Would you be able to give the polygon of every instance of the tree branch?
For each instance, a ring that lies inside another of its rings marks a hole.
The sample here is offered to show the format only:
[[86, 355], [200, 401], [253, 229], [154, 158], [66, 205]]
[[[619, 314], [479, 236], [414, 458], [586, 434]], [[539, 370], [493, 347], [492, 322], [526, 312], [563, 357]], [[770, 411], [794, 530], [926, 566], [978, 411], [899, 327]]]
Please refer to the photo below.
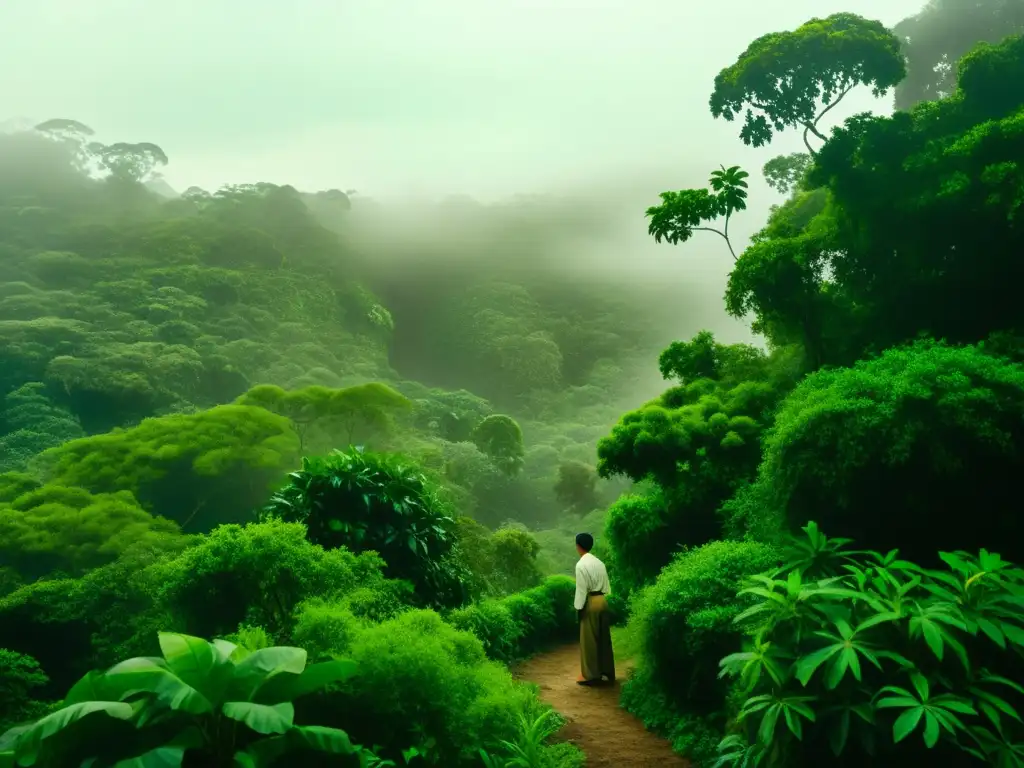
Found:
[[824, 106], [811, 123], [803, 123], [805, 128], [803, 134], [803, 140], [805, 145], [812, 156], [817, 154], [809, 142], [808, 134], [812, 133], [824, 142], [827, 141], [827, 137], [820, 132], [817, 127], [818, 122], [848, 94], [858, 83], [854, 82], [843, 88], [835, 99]]
[[[728, 235], [717, 229], [705, 227], [693, 227], [692, 231], [707, 231], [712, 232], [722, 237], [726, 243], [735, 262], [737, 258], [730, 241]], [[728, 216], [727, 218], [726, 225], [728, 224]]]
[[826, 138], [816, 130], [816, 126], [823, 116], [839, 103], [857, 84], [856, 82], [852, 82], [840, 92], [838, 96], [831, 102], [827, 104], [814, 120], [811, 127], [813, 132], [822, 139]]

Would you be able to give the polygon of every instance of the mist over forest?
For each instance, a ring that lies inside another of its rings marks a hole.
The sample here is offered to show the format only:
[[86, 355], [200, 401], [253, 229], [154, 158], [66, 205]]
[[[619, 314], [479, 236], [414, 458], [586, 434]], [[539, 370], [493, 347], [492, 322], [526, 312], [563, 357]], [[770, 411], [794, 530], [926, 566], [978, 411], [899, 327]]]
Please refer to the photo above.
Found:
[[[661, 0], [383, 5], [304, 0], [287, 11], [183, 0], [173, 5], [46, 0], [0, 6], [5, 101], [0, 121], [0, 768], [283, 768], [287, 766], [558, 768], [643, 765], [739, 768], [932, 764], [1024, 768], [1024, 549], [1017, 478], [1024, 467], [1024, 266], [1024, 0], [786, 1], [688, 6]], [[616, 672], [590, 676], [580, 654], [595, 598], [577, 566], [589, 553], [606, 564]]]

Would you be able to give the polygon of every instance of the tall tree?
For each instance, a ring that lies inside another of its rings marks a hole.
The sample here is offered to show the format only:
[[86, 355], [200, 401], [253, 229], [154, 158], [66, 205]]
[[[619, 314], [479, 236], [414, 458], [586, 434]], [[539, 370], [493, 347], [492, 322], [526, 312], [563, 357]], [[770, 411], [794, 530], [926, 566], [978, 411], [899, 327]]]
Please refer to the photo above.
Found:
[[710, 106], [713, 115], [731, 121], [745, 110], [745, 121], [740, 136], [745, 144], [760, 147], [770, 142], [775, 132], [802, 126], [804, 142], [812, 156], [815, 151], [808, 140], [811, 133], [823, 142], [827, 139], [818, 127], [819, 122], [857, 85], [869, 86], [878, 97], [905, 77], [906, 71], [898, 39], [880, 22], [849, 13], [838, 13], [823, 19], [813, 18], [794, 31], [770, 33], [755, 40], [732, 65], [722, 70], [716, 78]]
[[920, 102], [937, 100], [950, 95], [956, 90], [959, 60], [979, 42], [998, 43], [1006, 37], [1024, 32], [1024, 4], [1019, 0], [930, 0], [920, 12], [901, 21], [892, 29], [900, 40], [907, 63], [907, 77], [895, 88], [895, 109], [908, 110]]

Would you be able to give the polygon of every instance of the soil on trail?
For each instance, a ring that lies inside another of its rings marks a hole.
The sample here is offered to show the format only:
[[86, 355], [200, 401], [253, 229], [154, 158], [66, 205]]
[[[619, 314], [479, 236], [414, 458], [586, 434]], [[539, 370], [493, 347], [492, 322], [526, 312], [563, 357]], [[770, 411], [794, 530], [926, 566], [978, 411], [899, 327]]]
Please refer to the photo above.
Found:
[[[587, 756], [587, 768], [686, 768], [690, 764], [673, 752], [668, 742], [647, 731], [641, 722], [619, 706], [620, 682], [598, 686], [581, 686], [576, 683], [579, 672], [579, 648], [575, 643], [532, 658], [513, 670], [517, 678], [538, 684], [542, 698], [554, 707], [567, 721], [557, 738], [575, 743]], [[620, 679], [629, 669], [619, 669]]]

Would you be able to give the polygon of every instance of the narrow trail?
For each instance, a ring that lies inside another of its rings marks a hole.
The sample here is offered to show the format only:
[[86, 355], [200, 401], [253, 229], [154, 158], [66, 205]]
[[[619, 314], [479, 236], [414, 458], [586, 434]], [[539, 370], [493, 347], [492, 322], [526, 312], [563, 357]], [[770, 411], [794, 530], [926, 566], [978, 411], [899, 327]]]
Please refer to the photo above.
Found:
[[[573, 743], [587, 755], [587, 768], [687, 768], [688, 762], [673, 752], [668, 742], [647, 731], [639, 720], [619, 707], [620, 684], [589, 687], [575, 684], [579, 673], [579, 647], [574, 643], [535, 657], [517, 666], [513, 671], [517, 678], [538, 684], [542, 698], [556, 709], [568, 722], [559, 734], [559, 738]], [[628, 666], [618, 671], [621, 678], [628, 672]]]

